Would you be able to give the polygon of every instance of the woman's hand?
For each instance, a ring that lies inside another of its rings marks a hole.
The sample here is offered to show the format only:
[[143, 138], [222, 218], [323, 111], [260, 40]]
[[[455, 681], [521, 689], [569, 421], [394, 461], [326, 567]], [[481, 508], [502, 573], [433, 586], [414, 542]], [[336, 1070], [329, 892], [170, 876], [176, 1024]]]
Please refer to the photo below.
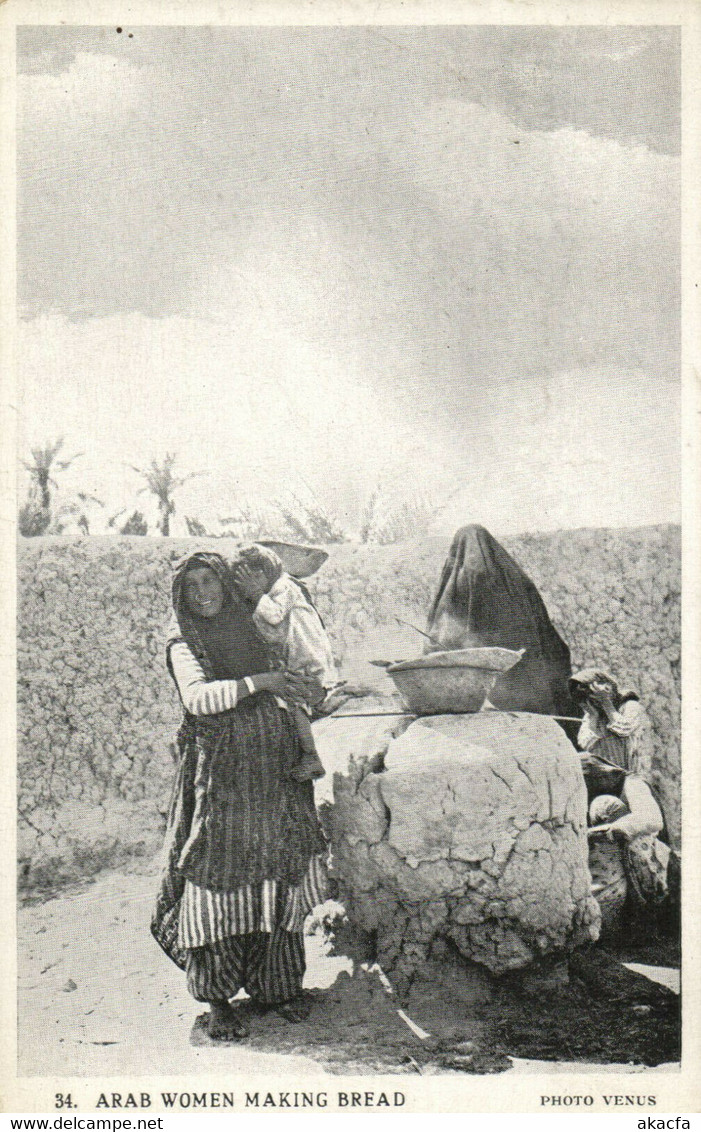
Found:
[[594, 826], [589, 828], [587, 832], [589, 838], [605, 837], [608, 841], [613, 842], [617, 837], [628, 842], [639, 832], [631, 826], [630, 815], [626, 814], [615, 821]]
[[632, 840], [642, 832], [654, 832], [645, 828], [641, 829], [635, 819], [631, 814], [626, 814], [611, 823], [607, 836], [612, 841], [618, 838], [628, 842]]
[[603, 683], [593, 682], [591, 685], [591, 697], [594, 704], [609, 720], [615, 714], [615, 710], [610, 685]]
[[253, 679], [256, 691], [266, 691], [283, 699], [288, 699], [288, 684], [285, 672], [274, 671], [254, 675]]
[[664, 824], [663, 814], [646, 781], [636, 774], [628, 774], [625, 779], [621, 795], [624, 804], [628, 807], [629, 813], [613, 824], [616, 828], [615, 832], [629, 840], [641, 834], [659, 834]]
[[309, 677], [282, 671], [274, 671], [266, 673], [256, 674], [253, 679], [257, 691], [267, 691], [292, 704], [296, 704], [312, 706], [320, 701], [324, 695], [324, 688], [315, 677]]
[[324, 688], [315, 677], [296, 674], [285, 672], [286, 688], [285, 698], [295, 703], [312, 707], [323, 699], [325, 692]]

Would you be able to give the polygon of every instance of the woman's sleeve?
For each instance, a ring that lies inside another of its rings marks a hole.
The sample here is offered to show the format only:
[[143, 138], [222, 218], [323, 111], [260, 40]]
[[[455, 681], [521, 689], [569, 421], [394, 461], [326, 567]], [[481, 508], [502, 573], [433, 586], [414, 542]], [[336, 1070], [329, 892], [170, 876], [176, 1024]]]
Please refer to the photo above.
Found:
[[629, 809], [629, 814], [617, 821], [616, 826], [623, 828], [629, 839], [640, 834], [658, 834], [664, 826], [664, 820], [660, 808], [653, 795], [648, 785], [643, 778], [636, 774], [630, 774], [626, 776], [622, 793], [622, 799]]
[[644, 710], [637, 700], [627, 700], [621, 708], [610, 717], [607, 723], [608, 730], [620, 737], [629, 738], [644, 722]]
[[621, 714], [625, 713], [628, 722], [632, 724], [632, 729], [627, 739], [628, 751], [628, 765], [630, 770], [644, 779], [649, 783], [653, 778], [654, 756], [654, 745], [652, 728], [650, 719], [642, 705], [637, 701], [626, 701], [621, 710]]
[[280, 625], [293, 607], [298, 596], [292, 584], [285, 585], [277, 584], [266, 594], [262, 595], [257, 604], [253, 616], [254, 624], [259, 625], [261, 621], [269, 625]]
[[208, 681], [200, 664], [184, 641], [177, 641], [170, 647], [170, 660], [174, 677], [184, 706], [187, 712], [195, 716], [215, 714], [237, 707], [237, 680], [218, 680]]
[[577, 739], [580, 750], [587, 751], [591, 750], [599, 740], [601, 736], [594, 727], [589, 712], [585, 711], [583, 719], [578, 732]]

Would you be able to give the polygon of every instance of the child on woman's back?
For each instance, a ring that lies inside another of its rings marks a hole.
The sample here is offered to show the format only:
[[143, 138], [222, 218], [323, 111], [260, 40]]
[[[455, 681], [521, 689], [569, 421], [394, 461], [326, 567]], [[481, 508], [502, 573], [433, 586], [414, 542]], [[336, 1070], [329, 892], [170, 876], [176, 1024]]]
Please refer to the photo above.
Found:
[[[315, 677], [327, 692], [339, 682], [328, 637], [318, 614], [300, 584], [285, 572], [278, 556], [266, 547], [254, 546], [242, 551], [234, 575], [235, 584], [244, 597], [256, 604], [252, 619], [262, 638], [275, 649], [278, 664], [294, 674]], [[325, 772], [316, 750], [309, 717], [302, 706], [295, 705], [288, 707], [294, 719], [304, 756], [290, 769], [290, 776], [298, 781], [322, 777]]]

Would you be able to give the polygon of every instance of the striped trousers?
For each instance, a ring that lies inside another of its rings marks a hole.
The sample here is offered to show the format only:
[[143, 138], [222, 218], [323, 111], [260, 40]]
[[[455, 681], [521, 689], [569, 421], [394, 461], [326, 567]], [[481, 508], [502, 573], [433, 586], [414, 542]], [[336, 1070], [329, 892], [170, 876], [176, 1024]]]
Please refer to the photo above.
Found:
[[186, 968], [188, 992], [197, 1000], [204, 1002], [221, 1002], [233, 998], [243, 987], [253, 1000], [266, 1005], [278, 1004], [294, 998], [301, 993], [305, 964], [303, 932], [286, 931], [278, 925], [270, 932], [258, 931], [231, 936], [205, 946], [188, 949]]

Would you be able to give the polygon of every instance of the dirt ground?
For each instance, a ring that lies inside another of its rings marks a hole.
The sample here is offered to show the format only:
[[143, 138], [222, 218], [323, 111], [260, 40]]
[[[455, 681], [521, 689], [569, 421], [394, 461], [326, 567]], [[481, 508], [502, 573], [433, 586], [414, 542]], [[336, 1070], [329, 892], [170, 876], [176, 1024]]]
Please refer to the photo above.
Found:
[[157, 879], [153, 865], [147, 871], [104, 874], [89, 885], [25, 903], [18, 912], [19, 1073], [24, 1076], [94, 1076], [156, 1074], [255, 1073], [284, 1074], [485, 1073], [596, 1069], [641, 1070], [644, 1066], [674, 1069], [679, 1059], [679, 955], [674, 933], [652, 933], [641, 924], [613, 954], [600, 946], [540, 976], [496, 981], [445, 956], [431, 964], [403, 1003], [388, 992], [378, 971], [354, 966], [350, 958], [334, 955], [321, 929], [307, 936], [307, 985], [313, 1006], [308, 1022], [293, 1025], [272, 1013], [251, 1015], [251, 1037], [243, 1043], [221, 1046], [210, 1042], [197, 1019], [202, 1008], [187, 995], [183, 974], [162, 955], [149, 934], [148, 923]]

